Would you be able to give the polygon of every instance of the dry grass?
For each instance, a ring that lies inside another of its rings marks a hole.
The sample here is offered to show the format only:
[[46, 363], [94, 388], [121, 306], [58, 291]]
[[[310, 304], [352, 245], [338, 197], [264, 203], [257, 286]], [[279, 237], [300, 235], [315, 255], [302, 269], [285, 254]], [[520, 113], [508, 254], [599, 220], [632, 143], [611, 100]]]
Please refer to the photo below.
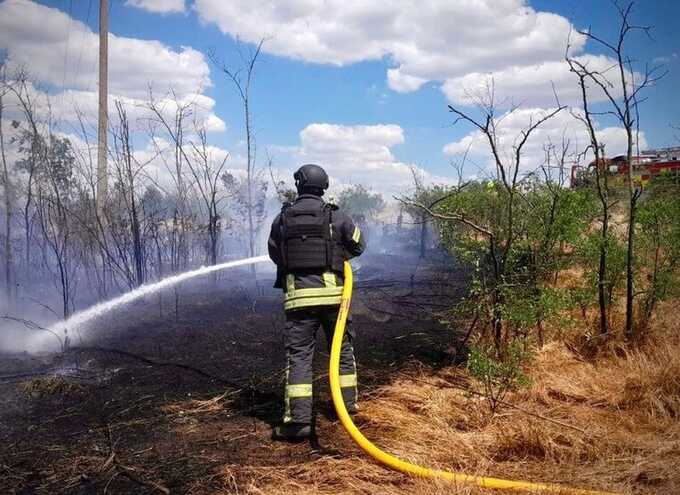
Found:
[[[673, 317], [668, 316], [653, 322], [654, 336], [632, 348], [615, 341], [606, 342], [595, 360], [585, 359], [571, 346], [555, 342], [538, 352], [530, 366], [531, 387], [514, 394], [508, 400], [523, 409], [557, 421], [548, 421], [507, 406], [491, 418], [484, 400], [453, 387], [468, 382], [462, 371], [455, 369], [401, 376], [364, 403], [358, 422], [366, 435], [386, 450], [410, 461], [441, 468], [489, 476], [558, 483], [570, 486], [640, 494], [680, 494], [680, 333]], [[339, 425], [332, 425], [331, 430], [321, 432], [325, 439], [342, 453], [336, 457], [322, 457], [315, 461], [285, 466], [224, 466], [224, 493], [277, 494], [359, 494], [372, 493], [475, 494], [489, 492], [475, 487], [457, 486], [433, 480], [415, 480], [378, 466], [352, 446]], [[672, 315], [672, 305], [667, 305], [659, 314]], [[561, 426], [558, 422], [573, 425], [578, 429]]]
[[34, 398], [45, 396], [58, 395], [75, 395], [83, 393], [85, 389], [80, 385], [61, 376], [46, 376], [33, 379], [22, 385], [23, 390]]

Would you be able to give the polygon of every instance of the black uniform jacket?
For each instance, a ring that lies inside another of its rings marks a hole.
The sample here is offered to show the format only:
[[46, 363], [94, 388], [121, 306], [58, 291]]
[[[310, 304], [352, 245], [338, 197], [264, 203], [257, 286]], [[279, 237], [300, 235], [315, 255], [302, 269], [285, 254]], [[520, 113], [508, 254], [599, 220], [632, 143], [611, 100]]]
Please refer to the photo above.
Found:
[[[346, 260], [361, 255], [365, 248], [365, 240], [359, 229], [346, 214], [339, 210], [333, 210], [332, 215], [332, 225], [333, 231], [340, 234], [341, 243], [345, 251], [344, 256]], [[286, 289], [285, 279], [287, 275], [282, 266], [280, 243], [280, 213], [273, 221], [268, 242], [268, 252], [271, 259], [277, 266], [277, 279], [274, 287]], [[324, 287], [323, 273], [321, 269], [316, 273], [294, 273], [296, 289]], [[311, 194], [302, 194], [296, 199], [295, 204], [305, 208], [321, 207], [325, 204], [322, 198]], [[343, 283], [342, 273], [336, 273], [339, 286]]]

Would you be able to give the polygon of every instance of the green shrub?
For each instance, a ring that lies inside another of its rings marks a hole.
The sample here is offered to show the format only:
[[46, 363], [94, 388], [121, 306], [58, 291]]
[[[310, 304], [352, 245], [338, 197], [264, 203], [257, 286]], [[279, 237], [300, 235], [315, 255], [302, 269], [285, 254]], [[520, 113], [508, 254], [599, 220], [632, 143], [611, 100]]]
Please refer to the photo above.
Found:
[[522, 366], [530, 357], [530, 352], [524, 349], [523, 342], [516, 340], [508, 345], [503, 355], [499, 357], [493, 346], [472, 346], [469, 354], [467, 368], [471, 376], [481, 384], [484, 396], [488, 402], [492, 414], [494, 414], [509, 392], [529, 385], [530, 380], [524, 373]]

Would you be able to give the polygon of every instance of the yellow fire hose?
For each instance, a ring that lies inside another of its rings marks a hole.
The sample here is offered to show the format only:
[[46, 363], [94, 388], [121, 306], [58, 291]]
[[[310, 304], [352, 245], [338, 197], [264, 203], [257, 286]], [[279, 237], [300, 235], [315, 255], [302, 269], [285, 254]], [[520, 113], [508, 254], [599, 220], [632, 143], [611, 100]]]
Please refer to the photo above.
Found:
[[395, 470], [419, 477], [444, 479], [458, 483], [473, 484], [483, 488], [498, 489], [506, 489], [529, 492], [545, 492], [575, 495], [615, 495], [607, 492], [568, 488], [559, 485], [507, 480], [495, 478], [478, 476], [428, 468], [407, 462], [383, 451], [366, 438], [354, 424], [346, 409], [342, 396], [339, 379], [340, 352], [351, 301], [353, 282], [353, 276], [350, 263], [344, 262], [344, 285], [341, 304], [334, 331], [331, 349], [329, 374], [332, 399], [340, 421], [351, 437], [366, 453], [381, 463]]

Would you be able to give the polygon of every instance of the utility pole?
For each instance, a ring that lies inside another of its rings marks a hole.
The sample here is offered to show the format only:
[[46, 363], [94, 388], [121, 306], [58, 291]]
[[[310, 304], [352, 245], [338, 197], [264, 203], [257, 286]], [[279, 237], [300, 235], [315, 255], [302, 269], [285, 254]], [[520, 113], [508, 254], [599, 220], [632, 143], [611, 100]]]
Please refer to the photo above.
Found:
[[107, 133], [108, 111], [107, 105], [108, 101], [108, 0], [100, 0], [99, 19], [99, 76], [98, 80], [99, 84], [98, 103], [98, 158], [97, 165], [96, 204], [98, 214], [103, 217], [107, 194]]

